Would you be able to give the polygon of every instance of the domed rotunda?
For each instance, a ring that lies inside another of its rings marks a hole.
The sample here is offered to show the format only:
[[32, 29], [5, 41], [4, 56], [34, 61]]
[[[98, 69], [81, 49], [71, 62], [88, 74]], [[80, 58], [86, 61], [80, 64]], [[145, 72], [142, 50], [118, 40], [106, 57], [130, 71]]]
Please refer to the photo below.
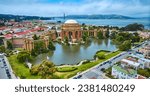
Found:
[[76, 41], [81, 39], [81, 25], [75, 20], [67, 20], [61, 27], [61, 36], [63, 40], [66, 36], [68, 38], [70, 42], [76, 42]]

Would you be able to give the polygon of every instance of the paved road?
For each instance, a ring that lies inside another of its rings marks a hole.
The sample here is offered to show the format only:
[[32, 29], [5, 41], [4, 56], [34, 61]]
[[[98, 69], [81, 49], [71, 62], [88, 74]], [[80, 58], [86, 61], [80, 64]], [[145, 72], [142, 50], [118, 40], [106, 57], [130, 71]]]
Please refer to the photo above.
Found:
[[112, 57], [112, 58], [97, 65], [79, 74], [71, 78], [72, 79], [107, 79], [109, 78], [104, 75], [106, 74], [101, 71], [102, 68], [107, 69], [112, 66], [117, 62], [124, 58], [125, 58], [131, 54], [131, 53], [136, 51], [140, 48], [145, 46], [146, 44], [150, 44], [150, 41], [146, 41], [142, 43], [136, 47], [135, 46], [132, 50], [120, 53], [120, 54], [114, 57]]
[[109, 78], [105, 76], [105, 74], [100, 70], [103, 68], [107, 69], [112, 66], [114, 66], [112, 65], [124, 58], [128, 56], [130, 52], [123, 52], [118, 55], [109, 59], [108, 60], [101, 63], [97, 65], [96, 66], [89, 69], [71, 78], [74, 79], [106, 79]]
[[0, 79], [17, 79], [17, 78], [13, 72], [13, 71], [8, 61], [7, 57], [1, 54], [0, 59]]
[[17, 79], [19, 78], [15, 75], [13, 69], [12, 71], [12, 67], [11, 67], [9, 62], [6, 56], [4, 56], [4, 58], [6, 62], [8, 68], [11, 76], [11, 79]]
[[4, 65], [2, 61], [2, 58], [0, 58], [0, 79], [8, 79], [8, 77], [6, 73], [6, 71]]

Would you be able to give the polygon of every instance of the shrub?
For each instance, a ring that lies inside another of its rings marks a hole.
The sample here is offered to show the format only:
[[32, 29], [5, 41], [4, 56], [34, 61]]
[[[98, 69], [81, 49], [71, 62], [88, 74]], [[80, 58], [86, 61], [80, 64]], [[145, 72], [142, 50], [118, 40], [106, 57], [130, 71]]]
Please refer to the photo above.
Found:
[[105, 59], [105, 54], [101, 53], [97, 55], [98, 59]]
[[38, 72], [38, 67], [37, 66], [33, 66], [30, 71], [31, 74], [33, 75], [37, 75], [39, 71]]
[[57, 71], [60, 72], [69, 72], [77, 70], [77, 67], [63, 67], [61, 68], [57, 68]]

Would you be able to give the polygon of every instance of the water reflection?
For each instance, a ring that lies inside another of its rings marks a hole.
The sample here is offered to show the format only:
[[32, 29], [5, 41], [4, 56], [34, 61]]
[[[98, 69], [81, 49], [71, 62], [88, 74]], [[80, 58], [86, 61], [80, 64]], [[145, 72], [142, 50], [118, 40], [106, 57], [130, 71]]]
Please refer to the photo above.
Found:
[[104, 42], [106, 46], [110, 46], [107, 44], [109, 43], [107, 38], [106, 40], [105, 38]]
[[89, 46], [90, 47], [92, 43], [92, 42], [93, 41], [90, 41], [85, 44], [81, 46], [86, 50]]
[[48, 55], [50, 61], [54, 62], [56, 65], [67, 64], [76, 64], [82, 60], [87, 59], [93, 59], [93, 57], [97, 51], [102, 50], [107, 50], [112, 51], [116, 50], [116, 45], [113, 44], [110, 39], [100, 40], [93, 39], [92, 41], [84, 45], [71, 45], [69, 46], [63, 45], [56, 43], [55, 42], [56, 50], [53, 52], [49, 52], [51, 53], [39, 55], [33, 63], [38, 64], [42, 62], [42, 60], [47, 58]]

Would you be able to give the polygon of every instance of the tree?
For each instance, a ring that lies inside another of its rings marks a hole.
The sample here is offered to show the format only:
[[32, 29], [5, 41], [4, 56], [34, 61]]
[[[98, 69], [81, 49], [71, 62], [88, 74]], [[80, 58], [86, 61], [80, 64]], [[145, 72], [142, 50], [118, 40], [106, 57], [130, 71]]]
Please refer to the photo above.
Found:
[[5, 26], [5, 23], [4, 22], [0, 22], [0, 27], [3, 26]]
[[[4, 37], [0, 37], [0, 46], [3, 45], [3, 41]], [[3, 35], [2, 31], [0, 34], [1, 35]]]
[[32, 67], [30, 71], [31, 74], [33, 75], [37, 75], [39, 71], [38, 69], [39, 65], [36, 65], [32, 66]]
[[31, 55], [33, 56], [37, 56], [38, 55], [34, 49], [31, 50]]
[[127, 51], [127, 50], [131, 49], [131, 41], [129, 40], [127, 40], [123, 42], [124, 43], [119, 46], [119, 50], [123, 51]]
[[39, 36], [38, 38], [36, 34], [35, 33], [33, 37], [31, 37], [35, 40], [38, 40], [39, 38]]
[[109, 34], [110, 34], [109, 30], [109, 26], [107, 26], [107, 30], [105, 34], [105, 37], [108, 38], [109, 38]]
[[150, 77], [150, 71], [149, 73], [148, 69], [138, 69], [138, 74], [139, 74], [146, 77]]
[[44, 42], [45, 41], [39, 40], [35, 42], [34, 43], [34, 51], [37, 53], [35, 54], [39, 54], [47, 52], [46, 46]]
[[27, 61], [30, 60], [30, 54], [28, 52], [24, 51], [23, 52], [19, 52], [19, 54], [17, 56], [18, 61], [22, 63]]
[[140, 41], [140, 37], [138, 33], [133, 33], [132, 40], [133, 44], [135, 42], [139, 42]]
[[9, 41], [7, 41], [7, 49], [8, 49], [12, 50], [13, 48], [13, 46], [11, 42]]
[[133, 34], [132, 33], [124, 32], [120, 32], [119, 31], [118, 36], [122, 36], [124, 39], [125, 40], [130, 40], [132, 38]]
[[140, 31], [144, 30], [144, 25], [136, 23], [132, 23], [134, 24], [130, 24], [123, 28], [121, 29], [125, 29], [122, 31], [136, 31], [140, 30]]
[[105, 57], [105, 54], [101, 53], [97, 55], [98, 59], [105, 59], [106, 55]]
[[122, 36], [117, 36], [116, 39], [116, 41], [121, 42], [123, 42], [124, 41], [124, 37]]
[[53, 43], [51, 42], [53, 41], [49, 41], [48, 49], [53, 51], [54, 50], [56, 49]]
[[5, 50], [5, 46], [0, 46], [0, 53], [5, 53], [6, 49]]
[[113, 31], [110, 36], [111, 39], [115, 39], [116, 37], [117, 32]]
[[82, 37], [83, 41], [87, 41], [88, 36], [88, 32], [84, 32]]
[[54, 74], [56, 71], [55, 65], [51, 62], [46, 60], [44, 61], [39, 65], [37, 66], [33, 66], [31, 70], [31, 74], [34, 75], [38, 75], [42, 77], [40, 78], [53, 78], [54, 76]]
[[97, 36], [99, 40], [100, 39], [103, 39], [103, 33], [102, 32], [98, 32]]
[[65, 36], [64, 39], [64, 43], [68, 44], [69, 40], [67, 36]]
[[85, 23], [82, 23], [82, 26], [86, 26]]
[[133, 33], [134, 36], [138, 36], [140, 35], [136, 32], [137, 33]]
[[[120, 32], [115, 35], [117, 36], [114, 36], [115, 37], [114, 42], [115, 40], [118, 44], [122, 43], [126, 40], [131, 40], [132, 43], [137, 42], [141, 41], [140, 40], [140, 35], [139, 37], [138, 33], [135, 33], [131, 34], [133, 33], [124, 32]], [[113, 38], [114, 33], [112, 36], [111, 34], [111, 38]], [[118, 43], [118, 42], [119, 42], [120, 43]]]

